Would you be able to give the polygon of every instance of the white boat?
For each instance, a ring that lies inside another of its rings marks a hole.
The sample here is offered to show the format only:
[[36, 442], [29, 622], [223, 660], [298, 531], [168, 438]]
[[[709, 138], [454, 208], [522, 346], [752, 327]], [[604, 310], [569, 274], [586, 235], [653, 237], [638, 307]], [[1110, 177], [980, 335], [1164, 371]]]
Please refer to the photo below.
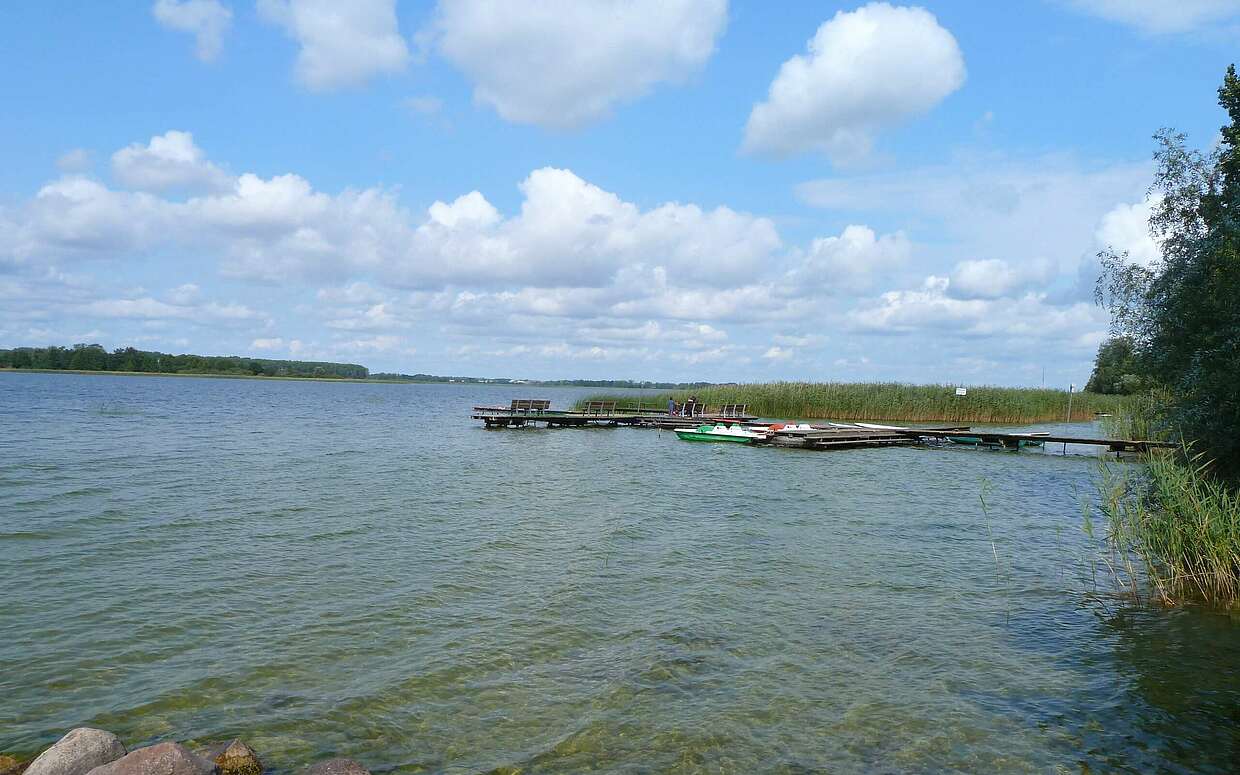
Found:
[[749, 443], [759, 439], [764, 439], [769, 435], [765, 432], [747, 429], [739, 425], [733, 425], [729, 426], [721, 423], [713, 426], [709, 425], [703, 425], [693, 429], [676, 429], [676, 434], [681, 440], [692, 441], [712, 441], [742, 443]]

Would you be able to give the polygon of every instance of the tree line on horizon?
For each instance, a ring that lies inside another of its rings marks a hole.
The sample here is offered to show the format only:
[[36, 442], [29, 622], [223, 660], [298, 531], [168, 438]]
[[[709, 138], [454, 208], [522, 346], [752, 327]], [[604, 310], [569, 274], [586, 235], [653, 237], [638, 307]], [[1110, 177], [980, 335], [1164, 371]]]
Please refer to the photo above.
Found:
[[206, 356], [190, 354], [172, 354], [126, 347], [109, 351], [98, 344], [76, 344], [71, 347], [55, 346], [0, 349], [0, 368], [21, 369], [188, 374], [246, 376], [339, 378], [364, 379], [369, 377], [369, 369], [357, 364], [310, 361], [266, 359], [237, 356]]

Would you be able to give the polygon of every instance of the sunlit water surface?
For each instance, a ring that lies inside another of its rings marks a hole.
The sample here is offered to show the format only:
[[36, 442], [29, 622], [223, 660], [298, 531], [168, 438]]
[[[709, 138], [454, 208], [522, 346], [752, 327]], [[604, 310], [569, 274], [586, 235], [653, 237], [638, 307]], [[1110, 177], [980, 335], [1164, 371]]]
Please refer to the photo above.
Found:
[[1106, 569], [1091, 570], [1080, 505], [1092, 493], [1098, 460], [1084, 455], [912, 449], [819, 452], [689, 444], [652, 430], [485, 430], [467, 417], [471, 406], [527, 395], [567, 406], [584, 390], [0, 374], [0, 751], [32, 752], [81, 723], [111, 729], [129, 743], [242, 737], [285, 772], [330, 754], [356, 757], [377, 772], [862, 772], [1232, 771], [1240, 751], [1240, 629], [1227, 617], [1195, 610], [1163, 611], [1110, 599]]

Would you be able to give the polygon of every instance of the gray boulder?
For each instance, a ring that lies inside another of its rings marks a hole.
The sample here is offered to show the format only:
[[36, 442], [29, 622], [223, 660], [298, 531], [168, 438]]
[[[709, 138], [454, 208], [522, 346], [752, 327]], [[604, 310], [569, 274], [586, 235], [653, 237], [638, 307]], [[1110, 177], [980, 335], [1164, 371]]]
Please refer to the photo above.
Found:
[[174, 742], [166, 742], [136, 750], [110, 763], [91, 770], [89, 775], [214, 775], [216, 768], [212, 762], [194, 754], [182, 745]]
[[34, 760], [26, 770], [27, 775], [85, 775], [91, 770], [119, 759], [126, 754], [126, 749], [116, 736], [104, 730], [83, 727], [72, 730]]
[[372, 775], [369, 771], [356, 761], [345, 758], [334, 758], [312, 765], [305, 771], [305, 775]]

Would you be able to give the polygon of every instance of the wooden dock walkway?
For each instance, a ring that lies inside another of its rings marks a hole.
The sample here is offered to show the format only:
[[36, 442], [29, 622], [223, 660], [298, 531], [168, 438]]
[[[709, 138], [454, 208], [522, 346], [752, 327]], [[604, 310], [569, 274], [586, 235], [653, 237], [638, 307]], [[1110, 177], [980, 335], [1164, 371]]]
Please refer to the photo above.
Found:
[[731, 404], [711, 409], [700, 404], [687, 407], [688, 415], [672, 414], [654, 406], [617, 407], [616, 402], [589, 401], [580, 410], [552, 410], [548, 400], [516, 399], [508, 406], [474, 406], [471, 418], [483, 421], [487, 428], [509, 428], [542, 425], [549, 428], [597, 426], [624, 426], [657, 428], [671, 430], [721, 423], [771, 431], [767, 438], [756, 440], [757, 444], [822, 450], [875, 447], [925, 445], [952, 442], [1013, 451], [1032, 444], [1065, 444], [1098, 446], [1117, 453], [1130, 452], [1145, 453], [1152, 449], [1172, 447], [1170, 442], [1114, 439], [975, 430], [967, 426], [923, 427], [867, 426], [835, 423], [827, 424], [784, 426], [778, 422], [764, 421], [748, 413], [747, 405]]
[[592, 425], [657, 427], [670, 429], [695, 427], [702, 424], [720, 422], [749, 424], [759, 419], [747, 413], [744, 405], [726, 405], [709, 414], [701, 404], [690, 408], [692, 414], [685, 416], [668, 414], [666, 410], [650, 406], [617, 407], [616, 402], [587, 402], [581, 410], [551, 410], [549, 401], [529, 399], [514, 399], [509, 406], [474, 406], [471, 418], [483, 421], [488, 428], [518, 427], [541, 425], [548, 427], [580, 427]]

